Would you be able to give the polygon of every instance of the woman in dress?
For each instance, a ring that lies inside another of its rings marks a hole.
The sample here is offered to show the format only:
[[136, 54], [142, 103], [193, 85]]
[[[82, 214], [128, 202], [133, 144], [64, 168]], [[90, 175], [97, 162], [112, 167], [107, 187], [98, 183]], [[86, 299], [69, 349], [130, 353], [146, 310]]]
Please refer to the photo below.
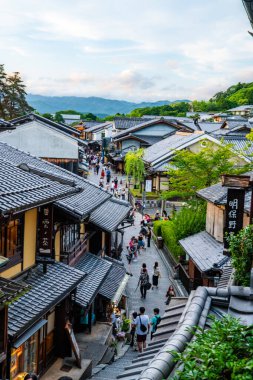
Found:
[[155, 286], [158, 290], [158, 285], [159, 279], [161, 276], [159, 267], [158, 262], [155, 262], [153, 269], [152, 286], [152, 290], [153, 290]]
[[170, 285], [166, 294], [167, 299], [165, 303], [167, 305], [169, 305], [170, 302], [172, 297], [176, 297], [174, 296], [176, 295], [174, 289], [172, 285]]

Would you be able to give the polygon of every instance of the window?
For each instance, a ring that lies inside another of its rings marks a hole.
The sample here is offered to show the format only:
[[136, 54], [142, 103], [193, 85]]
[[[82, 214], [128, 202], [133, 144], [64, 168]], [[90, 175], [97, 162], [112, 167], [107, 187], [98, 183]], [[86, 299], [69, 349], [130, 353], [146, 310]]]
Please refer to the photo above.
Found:
[[64, 226], [62, 232], [62, 250], [65, 252], [69, 251], [77, 242], [80, 238], [80, 225], [78, 224], [74, 224], [72, 225]]
[[5, 225], [1, 224], [0, 231], [0, 254], [4, 256], [5, 257], [10, 258], [14, 256], [19, 253], [20, 255], [22, 251], [23, 228], [23, 222], [22, 218], [21, 218], [10, 221], [7, 225]]

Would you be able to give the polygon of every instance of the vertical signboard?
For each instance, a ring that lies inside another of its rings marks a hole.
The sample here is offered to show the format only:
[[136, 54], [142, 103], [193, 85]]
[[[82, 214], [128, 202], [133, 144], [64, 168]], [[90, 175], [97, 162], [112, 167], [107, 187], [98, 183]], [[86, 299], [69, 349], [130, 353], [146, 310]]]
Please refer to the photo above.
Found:
[[39, 242], [39, 256], [44, 257], [52, 257], [52, 240], [53, 218], [53, 210], [52, 205], [46, 205], [40, 207], [39, 220], [39, 229], [40, 233]]
[[146, 180], [145, 183], [145, 191], [148, 192], [152, 192], [152, 180]]
[[245, 189], [241, 189], [229, 188], [228, 190], [227, 197], [226, 214], [226, 218], [224, 242], [224, 248], [228, 248], [229, 245], [227, 241], [226, 236], [232, 233], [236, 233], [240, 231], [243, 227], [243, 219], [244, 205], [245, 193]]

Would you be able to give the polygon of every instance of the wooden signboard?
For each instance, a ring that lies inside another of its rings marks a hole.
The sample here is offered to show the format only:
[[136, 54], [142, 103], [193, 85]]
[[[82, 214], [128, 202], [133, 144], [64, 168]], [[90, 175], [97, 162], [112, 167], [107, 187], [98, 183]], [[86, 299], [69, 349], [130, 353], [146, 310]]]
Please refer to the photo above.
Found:
[[226, 216], [226, 221], [224, 233], [224, 248], [228, 248], [229, 245], [227, 241], [226, 236], [227, 234], [236, 233], [240, 231], [243, 227], [244, 200], [245, 198], [245, 189], [237, 189], [229, 188], [228, 191], [227, 195]]
[[40, 232], [39, 245], [39, 256], [44, 257], [52, 257], [52, 240], [53, 218], [53, 210], [52, 205], [46, 205], [40, 207], [39, 220], [39, 228]]
[[245, 188], [245, 189], [249, 188], [251, 184], [250, 177], [251, 176], [239, 175], [223, 175], [221, 176], [222, 182], [222, 186], [224, 186], [232, 188], [236, 187], [239, 188]]
[[80, 350], [78, 345], [73, 331], [72, 324], [68, 321], [65, 326], [65, 328], [67, 332], [70, 342], [71, 346], [75, 356], [77, 363], [77, 365], [80, 369], [81, 367], [81, 355]]

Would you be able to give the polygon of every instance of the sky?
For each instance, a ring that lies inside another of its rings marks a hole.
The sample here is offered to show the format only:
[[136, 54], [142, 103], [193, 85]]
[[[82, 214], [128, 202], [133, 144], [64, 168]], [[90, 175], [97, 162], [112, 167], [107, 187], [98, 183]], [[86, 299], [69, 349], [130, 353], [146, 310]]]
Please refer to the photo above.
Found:
[[58, 96], [99, 96], [111, 99], [120, 99], [134, 101], [146, 101], [188, 99], [208, 99], [217, 92], [225, 89], [236, 82], [253, 82], [253, 39], [248, 33], [250, 25], [241, 0], [70, 0], [0, 0], [1, 8], [0, 47], [1, 62], [5, 65], [6, 72], [19, 71], [27, 87], [27, 92], [35, 94]]

